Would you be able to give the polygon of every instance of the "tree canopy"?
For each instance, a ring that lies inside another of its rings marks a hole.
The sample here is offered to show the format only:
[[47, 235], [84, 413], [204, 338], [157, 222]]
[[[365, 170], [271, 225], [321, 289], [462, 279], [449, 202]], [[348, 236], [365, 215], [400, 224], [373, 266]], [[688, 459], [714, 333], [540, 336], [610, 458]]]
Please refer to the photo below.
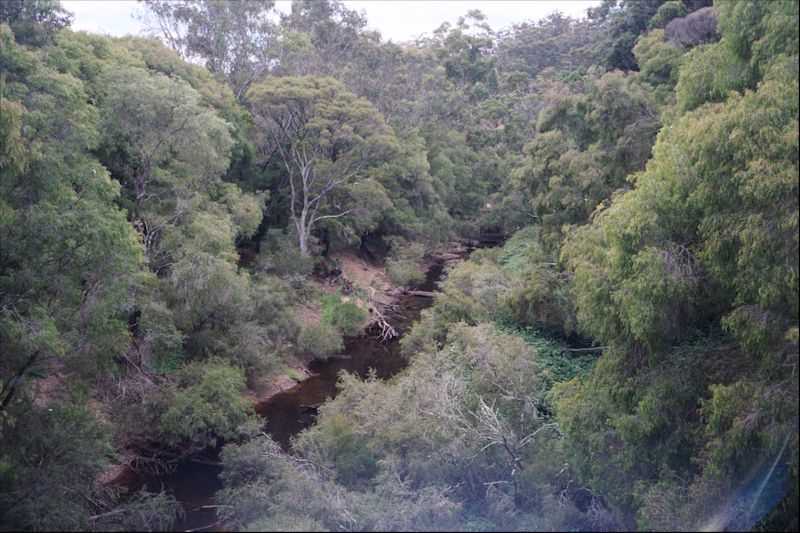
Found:
[[[431, 21], [429, 33], [404, 43], [386, 42], [362, 13], [336, 0], [295, 0], [286, 14], [271, 1], [143, 0], [150, 35], [118, 38], [71, 30], [72, 15], [53, 0], [6, 0], [0, 11], [0, 530], [197, 530], [176, 520], [199, 506], [179, 488], [203, 463], [213, 474], [201, 510], [224, 528], [248, 530], [798, 530], [798, 356], [800, 315], [798, 1], [604, 0], [578, 20], [559, 13], [497, 29], [476, 9], [453, 21]], [[320, 398], [307, 402], [281, 390], [304, 379]], [[267, 398], [270, 420], [258, 417]]]

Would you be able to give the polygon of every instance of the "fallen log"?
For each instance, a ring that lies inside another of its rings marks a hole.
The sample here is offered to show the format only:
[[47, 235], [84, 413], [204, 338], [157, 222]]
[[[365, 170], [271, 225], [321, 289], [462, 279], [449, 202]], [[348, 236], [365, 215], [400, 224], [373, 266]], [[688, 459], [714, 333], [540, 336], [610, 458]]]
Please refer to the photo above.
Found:
[[335, 355], [330, 355], [326, 358], [329, 360], [348, 360], [352, 359], [352, 355], [340, 354], [333, 354]]
[[424, 297], [429, 298], [433, 298], [435, 295], [435, 293], [430, 291], [412, 290], [408, 290], [410, 291], [404, 291], [404, 294], [412, 296]]

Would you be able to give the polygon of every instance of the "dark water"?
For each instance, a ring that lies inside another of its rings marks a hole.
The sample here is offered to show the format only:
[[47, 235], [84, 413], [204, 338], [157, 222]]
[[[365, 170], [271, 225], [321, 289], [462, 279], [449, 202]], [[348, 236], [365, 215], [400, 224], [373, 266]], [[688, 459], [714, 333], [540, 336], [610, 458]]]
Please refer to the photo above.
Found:
[[[173, 531], [187, 531], [191, 530], [210, 531], [226, 531], [225, 524], [218, 522], [213, 497], [216, 492], [223, 488], [219, 475], [223, 469], [219, 466], [188, 461], [184, 461], [178, 464], [176, 470], [172, 473], [146, 479], [146, 486], [149, 491], [157, 492], [163, 490], [172, 495], [180, 502], [184, 510], [184, 517], [173, 525]], [[218, 455], [212, 452], [210, 459], [216, 459]]]
[[[313, 361], [309, 366], [311, 377], [255, 406], [256, 413], [266, 418], [266, 430], [286, 451], [290, 450], [290, 438], [315, 422], [318, 405], [336, 396], [336, 384], [340, 371], [346, 371], [364, 377], [373, 369], [380, 378], [386, 379], [398, 373], [408, 364], [400, 354], [399, 338], [420, 315], [421, 310], [431, 305], [431, 298], [403, 294], [395, 303], [397, 311], [386, 313], [387, 319], [400, 335], [383, 343], [376, 338], [378, 331], [368, 331], [359, 337], [345, 338], [345, 347], [342, 353], [323, 361]], [[184, 508], [185, 516], [173, 525], [173, 531], [227, 531], [226, 525], [216, 519], [213, 496], [222, 486], [219, 476], [222, 467], [188, 460], [180, 463], [172, 474], [124, 480], [120, 483], [135, 491], [143, 485], [150, 491], [165, 491], [175, 497]], [[433, 292], [442, 276], [444, 263], [436, 263], [428, 270], [425, 282], [414, 289]], [[219, 449], [208, 453], [201, 461], [217, 462]]]
[[[396, 374], [408, 364], [400, 354], [399, 336], [382, 343], [377, 338], [378, 331], [372, 330], [359, 337], [345, 339], [345, 347], [342, 354], [322, 361], [313, 361], [309, 366], [312, 377], [256, 406], [256, 412], [267, 420], [266, 429], [268, 434], [287, 451], [291, 438], [314, 422], [318, 406], [336, 395], [336, 385], [339, 373], [345, 371], [364, 377], [373, 369], [379, 378], [386, 379]], [[400, 310], [388, 316], [388, 320], [401, 336], [419, 316], [421, 310], [432, 303], [431, 298], [403, 295], [396, 304]], [[441, 277], [443, 264], [436, 264], [428, 271], [426, 281], [416, 289], [426, 291], [432, 291]]]

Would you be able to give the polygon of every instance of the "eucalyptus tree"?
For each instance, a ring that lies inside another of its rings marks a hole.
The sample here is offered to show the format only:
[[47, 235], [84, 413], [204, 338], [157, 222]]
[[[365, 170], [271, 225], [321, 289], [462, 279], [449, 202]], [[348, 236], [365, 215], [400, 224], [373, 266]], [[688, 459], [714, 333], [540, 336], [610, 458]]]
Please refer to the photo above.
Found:
[[114, 174], [128, 189], [131, 220], [143, 236], [147, 253], [155, 260], [157, 244], [164, 228], [174, 225], [191, 210], [198, 191], [205, 191], [228, 168], [231, 145], [230, 124], [218, 117], [214, 111], [202, 105], [198, 93], [182, 80], [136, 68], [110, 67], [105, 79], [107, 94], [102, 105], [104, 113], [104, 158]]
[[3, 147], [0, 151], [0, 343], [3, 347], [0, 357], [0, 412], [13, 404], [34, 370], [51, 367], [44, 362], [77, 362], [76, 369], [87, 374], [107, 365], [125, 343], [127, 331], [117, 312], [131, 303], [127, 295], [142, 264], [141, 246], [122, 212], [114, 205], [121, 189], [90, 151], [98, 146], [98, 112], [90, 105], [82, 82], [71, 75], [59, 73], [38, 61], [36, 53], [16, 43], [9, 27], [3, 24], [0, 28], [2, 75], [0, 82], [0, 137]]
[[34, 46], [39, 46], [49, 44], [60, 29], [70, 25], [73, 15], [62, 7], [58, 0], [5, 0], [0, 3], [0, 22], [4, 22], [9, 24], [16, 38], [17, 42]]
[[301, 77], [269, 78], [251, 88], [248, 94], [255, 120], [262, 134], [263, 148], [267, 157], [277, 156], [287, 174], [291, 197], [289, 208], [292, 223], [297, 234], [301, 254], [309, 255], [309, 239], [316, 225], [325, 219], [338, 219], [355, 213], [358, 208], [348, 208], [334, 197], [344, 189], [345, 184], [355, 183], [367, 177], [367, 169], [384, 161], [395, 151], [396, 140], [392, 131], [376, 108], [368, 101], [351, 93], [339, 82], [331, 78]]
[[363, 31], [368, 22], [362, 13], [348, 9], [343, 3], [336, 0], [293, 0], [290, 14], [282, 18], [282, 27], [291, 46], [297, 46], [299, 40], [305, 42], [303, 55], [285, 56], [281, 66], [284, 72], [295, 72], [305, 64], [310, 64], [306, 74], [337, 76], [344, 66], [352, 63], [362, 43]]
[[191, 1], [143, 0], [151, 17], [155, 33], [186, 60], [201, 59], [212, 74], [230, 83], [237, 98], [241, 98], [255, 79], [269, 71], [274, 57], [277, 32], [277, 19], [274, 15], [274, 0], [240, 0], [236, 1], [214, 0]]

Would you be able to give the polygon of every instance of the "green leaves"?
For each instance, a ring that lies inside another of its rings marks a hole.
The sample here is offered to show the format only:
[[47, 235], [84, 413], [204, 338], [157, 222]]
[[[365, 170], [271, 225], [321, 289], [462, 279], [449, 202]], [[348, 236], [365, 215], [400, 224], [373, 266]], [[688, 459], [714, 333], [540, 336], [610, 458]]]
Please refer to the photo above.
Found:
[[113, 204], [119, 193], [119, 186], [89, 151], [97, 146], [97, 110], [87, 102], [83, 84], [71, 75], [57, 73], [36, 60], [34, 55], [10, 40], [4, 30], [4, 55], [20, 68], [11, 68], [2, 83], [26, 88], [26, 97], [12, 103], [7, 97], [18, 98], [14, 91], [3, 94], [2, 107], [9, 112], [3, 130], [8, 142], [1, 185], [3, 200], [0, 209], [0, 251], [4, 260], [0, 280], [3, 297], [3, 320], [12, 343], [28, 344], [46, 330], [51, 341], [20, 353], [13, 363], [4, 351], [4, 362], [12, 372], [23, 376], [33, 360], [49, 369], [49, 360], [55, 356], [62, 357], [82, 375], [89, 375], [109, 366], [128, 338], [120, 312], [130, 306], [129, 289], [140, 281], [136, 278], [142, 266], [141, 246], [124, 216]]
[[545, 108], [540, 113], [538, 123], [539, 134], [524, 148], [526, 159], [511, 175], [518, 185], [529, 191], [532, 197], [532, 207], [538, 221], [551, 236], [544, 240], [554, 249], [561, 237], [564, 224], [585, 224], [598, 204], [624, 185], [626, 176], [643, 168], [658, 126], [652, 93], [647, 85], [639, 83], [635, 77], [617, 71], [603, 74], [593, 70], [583, 78], [581, 90], [576, 90], [564, 85], [555, 86], [547, 95]]
[[[640, 509], [639, 526], [667, 528], [696, 523], [697, 517], [729, 504], [730, 491], [779, 452], [786, 435], [795, 431], [797, 411], [797, 381], [793, 371], [797, 358], [796, 330], [791, 329], [797, 321], [798, 238], [797, 69], [787, 69], [783, 52], [796, 61], [796, 47], [784, 39], [784, 29], [796, 21], [783, 3], [736, 2], [719, 5], [721, 42], [694, 49], [684, 57], [676, 89], [677, 106], [657, 141], [645, 171], [635, 176], [635, 189], [615, 197], [594, 214], [592, 223], [570, 234], [560, 256], [574, 272], [579, 324], [585, 332], [609, 346], [588, 379], [559, 387], [556, 407], [582, 475], [624, 508]], [[773, 60], [753, 61], [751, 55], [758, 48], [780, 50]], [[654, 46], [653, 36], [639, 42], [643, 48]], [[654, 74], [645, 61], [644, 75]], [[789, 460], [796, 464], [796, 446]]]
[[[363, 326], [368, 315], [368, 311], [363, 308], [363, 302], [352, 301], [354, 297], [348, 297], [342, 298], [336, 294], [328, 294], [321, 299], [324, 311], [322, 319], [338, 329], [343, 335], [350, 336], [354, 336], [358, 334]], [[361, 306], [357, 305], [361, 302]]]
[[321, 359], [343, 349], [343, 345], [340, 331], [336, 326], [325, 320], [320, 320], [319, 322], [305, 325], [300, 332], [297, 341], [300, 349], [313, 355], [313, 356]]
[[168, 444], [175, 446], [185, 441], [202, 447], [215, 447], [218, 438], [229, 440], [234, 436], [237, 428], [245, 423], [253, 416], [251, 404], [243, 395], [246, 388], [244, 375], [241, 371], [221, 362], [212, 362], [204, 364], [195, 363], [182, 369], [180, 377], [181, 387], [171, 399], [169, 405], [160, 422], [160, 431]]
[[[379, 112], [368, 100], [356, 97], [334, 78], [300, 77], [270, 78], [250, 88], [248, 95], [266, 149], [276, 154], [288, 176], [290, 195], [290, 217], [298, 236], [301, 254], [309, 255], [309, 239], [318, 221], [326, 220], [339, 221], [354, 211], [361, 214], [355, 218], [357, 229], [363, 234], [375, 226], [357, 204], [370, 195], [380, 204], [390, 204], [388, 197], [381, 198], [379, 185], [373, 181], [367, 189], [367, 183], [358, 184], [370, 168], [386, 161], [397, 149], [396, 139]], [[342, 195], [349, 183], [355, 206], [348, 209]]]

